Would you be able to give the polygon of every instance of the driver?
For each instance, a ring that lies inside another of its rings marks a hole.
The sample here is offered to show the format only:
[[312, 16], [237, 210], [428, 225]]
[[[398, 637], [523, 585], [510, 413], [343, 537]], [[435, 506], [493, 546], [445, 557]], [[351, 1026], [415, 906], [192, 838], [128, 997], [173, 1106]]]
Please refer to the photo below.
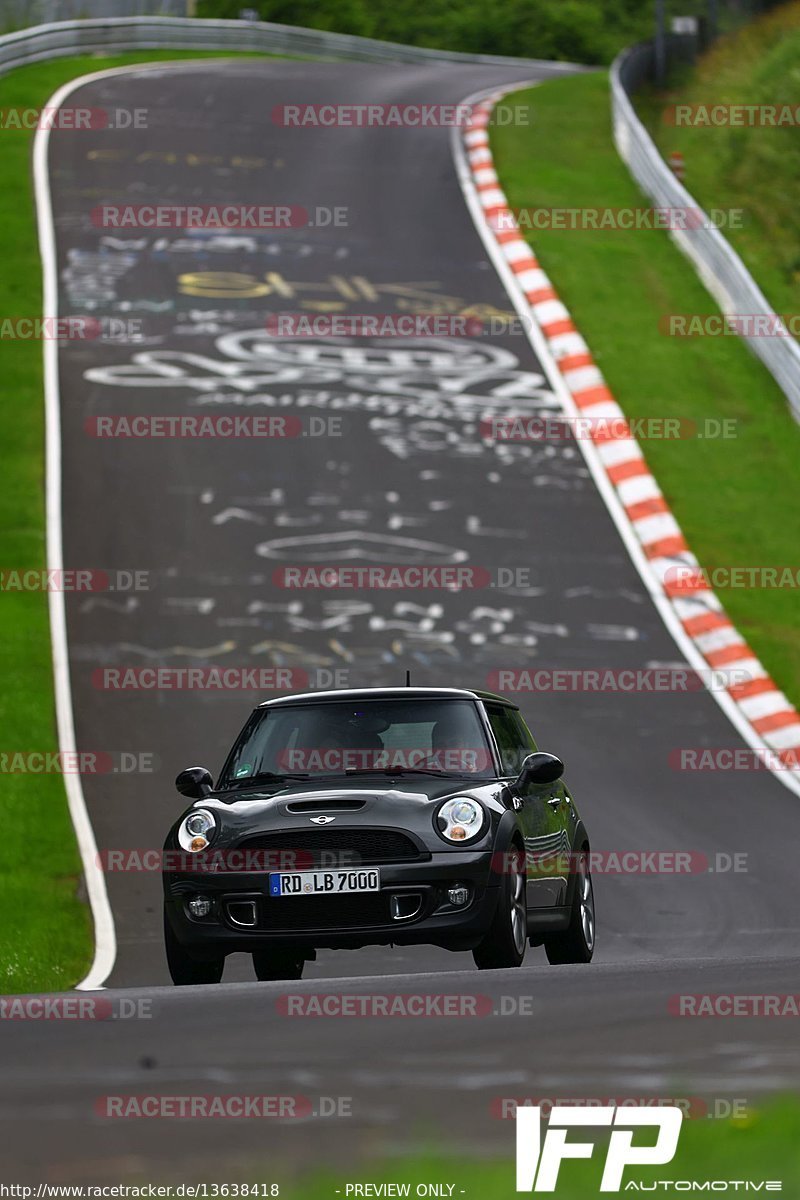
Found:
[[461, 713], [441, 717], [434, 725], [431, 734], [431, 745], [432, 751], [431, 764], [443, 770], [465, 770], [472, 772], [479, 769], [481, 753], [477, 748], [469, 745], [470, 738], [474, 733], [474, 729], [464, 730], [460, 719]]

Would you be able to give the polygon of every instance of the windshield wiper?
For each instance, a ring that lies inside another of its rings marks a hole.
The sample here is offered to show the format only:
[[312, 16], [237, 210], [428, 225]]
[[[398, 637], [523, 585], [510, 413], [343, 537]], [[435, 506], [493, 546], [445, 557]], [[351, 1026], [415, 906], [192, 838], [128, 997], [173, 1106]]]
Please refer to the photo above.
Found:
[[260, 772], [251, 776], [234, 779], [227, 787], [232, 788], [270, 782], [280, 782], [285, 780], [304, 779], [310, 778], [310, 774], [306, 773], [300, 773], [282, 772], [278, 773], [272, 772]]

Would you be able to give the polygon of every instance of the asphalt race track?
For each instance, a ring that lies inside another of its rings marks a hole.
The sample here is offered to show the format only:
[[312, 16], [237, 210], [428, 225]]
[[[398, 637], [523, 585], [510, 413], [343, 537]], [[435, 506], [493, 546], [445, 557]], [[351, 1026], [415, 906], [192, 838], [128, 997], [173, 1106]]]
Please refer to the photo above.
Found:
[[[447, 129], [285, 129], [270, 118], [275, 104], [452, 101], [507, 80], [545, 78], [553, 68], [404, 67], [211, 60], [127, 71], [83, 86], [69, 103], [149, 110], [146, 130], [51, 134], [50, 170], [60, 275], [60, 312], [142, 320], [143, 342], [66, 342], [60, 352], [65, 564], [148, 573], [148, 591], [66, 598], [76, 735], [80, 748], [151, 755], [155, 770], [84, 777], [84, 790], [100, 850], [157, 848], [182, 802], [171, 785], [177, 770], [199, 761], [215, 770], [258, 694], [246, 691], [120, 691], [97, 686], [108, 667], [284, 667], [352, 687], [402, 683], [407, 666], [416, 685], [489, 686], [492, 672], [515, 667], [633, 668], [682, 663], [573, 444], [490, 445], [479, 438], [485, 413], [559, 409], [526, 339], [511, 333], [437, 343], [267, 338], [266, 317], [289, 312], [504, 314], [512, 308], [479, 240], [456, 179]], [[668, 998], [682, 992], [791, 992], [796, 986], [800, 927], [789, 847], [800, 837], [799, 800], [767, 773], [675, 772], [667, 762], [676, 746], [737, 746], [737, 736], [710, 694], [559, 694], [517, 697], [541, 747], [561, 754], [596, 851], [689, 851], [712, 867], [693, 874], [597, 875], [598, 952], [591, 968], [551, 968], [536, 949], [519, 972], [477, 973], [470, 957], [423, 949], [322, 952], [299, 990], [368, 993], [393, 973], [390, 991], [487, 995], [509, 1015], [470, 1022], [373, 1020], [286, 1019], [275, 1005], [287, 985], [256, 984], [248, 959], [229, 960], [221, 988], [171, 990], [163, 960], [157, 872], [108, 873], [120, 953], [105, 996], [151, 1001], [152, 1020], [28, 1023], [3, 1028], [0, 1128], [8, 1173], [66, 1182], [191, 1173], [230, 1179], [232, 1163], [301, 1163], [311, 1139], [318, 1162], [409, 1150], [425, 1142], [512, 1157], [513, 1122], [490, 1119], [491, 1102], [500, 1095], [695, 1095], [748, 1097], [796, 1083], [799, 1055], [790, 1020], [676, 1020]], [[104, 1093], [262, 1091], [352, 1097], [353, 1117], [263, 1124], [227, 1121], [220, 1136], [202, 1122], [101, 1120], [93, 1104]], [[228, 235], [94, 227], [88, 214], [97, 204], [268, 202], [347, 211], [347, 225]], [[290, 563], [328, 563], [465, 562], [506, 571], [510, 585], [480, 592], [292, 592], [275, 586], [274, 571]], [[283, 413], [301, 416], [309, 436], [288, 440], [101, 440], [86, 425], [104, 414]]]
[[[737, 1101], [757, 1102], [763, 1092], [796, 1088], [800, 1051], [789, 1020], [719, 1022], [668, 1017], [668, 996], [681, 992], [746, 993], [796, 991], [796, 963], [759, 961], [734, 964], [641, 961], [636, 968], [610, 964], [595, 967], [589, 984], [581, 968], [397, 976], [388, 989], [383, 977], [341, 980], [321, 987], [355, 996], [391, 993], [464, 997], [482, 1016], [387, 1019], [287, 1018], [279, 998], [287, 993], [286, 984], [234, 984], [221, 989], [132, 990], [124, 998], [149, 1003], [152, 1020], [20, 1022], [4, 1048], [0, 1115], [9, 1177], [68, 1183], [149, 1181], [284, 1179], [304, 1166], [339, 1168], [349, 1180], [384, 1180], [377, 1159], [427, 1151], [505, 1159], [509, 1166], [509, 1194], [513, 1194], [514, 1121], [497, 1117], [502, 1100], [523, 1097], [566, 1100], [657, 1097], [688, 1104], [701, 1120]], [[103, 1119], [95, 1114], [101, 1097], [241, 1095], [292, 1096], [313, 1112], [323, 1112], [322, 1099], [348, 1098], [350, 1116], [275, 1121], [235, 1120]], [[293, 993], [320, 992], [320, 985], [302, 982]], [[119, 993], [102, 994], [116, 1005]]]

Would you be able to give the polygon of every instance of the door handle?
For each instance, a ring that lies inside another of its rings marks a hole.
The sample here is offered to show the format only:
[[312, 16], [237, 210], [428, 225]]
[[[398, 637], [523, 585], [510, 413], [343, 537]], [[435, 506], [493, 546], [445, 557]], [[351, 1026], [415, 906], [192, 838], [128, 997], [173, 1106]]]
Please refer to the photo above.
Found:
[[559, 807], [562, 801], [562, 797], [559, 796], [548, 798], [547, 803], [551, 808], [555, 808]]

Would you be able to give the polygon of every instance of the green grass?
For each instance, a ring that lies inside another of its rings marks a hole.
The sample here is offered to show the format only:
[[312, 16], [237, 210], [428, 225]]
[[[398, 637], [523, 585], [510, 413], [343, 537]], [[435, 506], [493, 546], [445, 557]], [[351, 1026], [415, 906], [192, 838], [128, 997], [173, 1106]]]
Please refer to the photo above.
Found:
[[685, 156], [687, 188], [705, 208], [743, 208], [743, 229], [730, 231], [730, 239], [777, 312], [800, 313], [800, 224], [796, 218], [800, 199], [800, 132], [797, 127], [675, 127], [664, 122], [664, 106], [678, 103], [711, 105], [735, 103], [800, 105], [800, 0], [793, 0], [738, 32], [721, 39], [690, 73], [681, 75], [667, 93], [647, 92], [642, 99], [640, 113], [663, 154], [679, 151]]
[[[794, 1200], [800, 1193], [800, 1156], [795, 1152], [800, 1132], [800, 1102], [786, 1097], [736, 1120], [684, 1120], [674, 1162], [660, 1167], [629, 1167], [623, 1177], [623, 1186], [631, 1180], [652, 1185], [659, 1180], [783, 1180], [783, 1195]], [[414, 1198], [417, 1183], [455, 1183], [454, 1198], [460, 1199], [460, 1188], [464, 1188], [465, 1200], [511, 1200], [519, 1194], [515, 1191], [514, 1121], [508, 1120], [508, 1158], [502, 1162], [431, 1156], [391, 1163], [383, 1162], [352, 1168], [345, 1177], [332, 1172], [316, 1176], [290, 1189], [294, 1200], [345, 1200], [344, 1183], [410, 1183], [410, 1196]], [[576, 1131], [570, 1137], [571, 1141], [586, 1140], [599, 1143], [591, 1160], [564, 1162], [560, 1170], [555, 1194], [562, 1200], [581, 1200], [598, 1195], [604, 1159], [598, 1131]], [[635, 1144], [652, 1144], [652, 1133], [635, 1134]], [[685, 1192], [657, 1187], [656, 1195], [679, 1196]], [[637, 1195], [641, 1192], [625, 1191], [616, 1194]], [[698, 1196], [717, 1193], [695, 1192]]]
[[[789, 414], [787, 402], [769, 374], [737, 338], [669, 338], [658, 331], [661, 313], [709, 313], [717, 309], [689, 264], [663, 231], [536, 231], [529, 240], [588, 344], [627, 417], [734, 418], [738, 423], [735, 439], [647, 440], [642, 449], [695, 554], [704, 566], [797, 565], [800, 494], [797, 478], [800, 430]], [[602, 73], [558, 80], [509, 97], [508, 105], [529, 104], [530, 124], [496, 125], [491, 134], [497, 168], [511, 207], [638, 207], [646, 204], [612, 145], [607, 77]], [[800, 705], [800, 631], [796, 590], [735, 590], [718, 593], [731, 617], [780, 687]]]
[[[57, 775], [5, 774], [0, 774], [0, 810], [4, 832], [0, 844], [0, 909], [6, 916], [0, 926], [0, 993], [69, 988], [85, 974], [92, 957], [92, 925], [88, 906], [81, 892], [81, 869], [61, 778]], [[0, 393], [0, 568], [42, 568], [45, 560], [42, 346], [39, 341], [3, 341]], [[0, 753], [57, 749], [46, 595], [40, 593], [0, 594], [0, 729]], [[0, 163], [0, 316], [34, 316], [42, 311], [41, 278], [30, 170], [32, 132], [4, 130]], [[203, 57], [208, 55], [150, 51], [117, 57], [83, 57], [22, 68], [0, 79], [0, 107], [42, 107], [60, 85], [84, 73], [137, 62]]]

